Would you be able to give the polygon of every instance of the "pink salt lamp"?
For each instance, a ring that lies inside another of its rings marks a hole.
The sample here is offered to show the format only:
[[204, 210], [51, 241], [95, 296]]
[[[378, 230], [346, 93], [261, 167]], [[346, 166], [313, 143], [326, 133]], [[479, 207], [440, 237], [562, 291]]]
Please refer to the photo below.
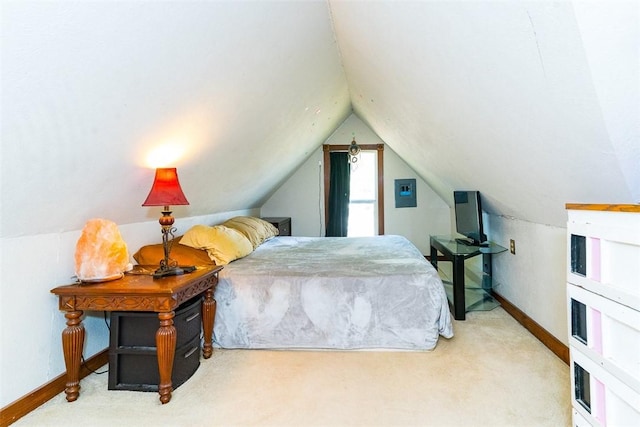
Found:
[[126, 244], [123, 240], [116, 224], [112, 221], [101, 219], [91, 219], [86, 224], [76, 245], [75, 258], [75, 272], [79, 280], [85, 282], [97, 282], [117, 279], [122, 277], [123, 272], [130, 268], [128, 251]]

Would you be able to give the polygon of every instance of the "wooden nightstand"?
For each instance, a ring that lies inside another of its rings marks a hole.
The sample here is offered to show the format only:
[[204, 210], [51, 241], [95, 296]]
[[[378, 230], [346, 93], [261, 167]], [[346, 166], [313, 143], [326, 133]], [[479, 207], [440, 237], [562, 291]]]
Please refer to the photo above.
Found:
[[291, 236], [291, 217], [263, 217], [261, 219], [270, 223], [276, 227], [279, 231], [279, 236]]
[[177, 333], [174, 325], [175, 309], [184, 302], [200, 295], [205, 295], [201, 302], [202, 324], [204, 335], [203, 358], [208, 359], [213, 354], [212, 337], [216, 304], [213, 294], [218, 282], [218, 272], [224, 267], [215, 266], [204, 268], [200, 268], [189, 274], [155, 279], [149, 274], [126, 274], [122, 279], [99, 283], [80, 283], [54, 288], [51, 292], [59, 297], [59, 309], [65, 312], [67, 328], [62, 332], [62, 342], [67, 378], [65, 390], [68, 402], [77, 400], [80, 391], [79, 374], [85, 334], [82, 318], [84, 310], [103, 311], [156, 312], [158, 320], [158, 327], [155, 336], [160, 381], [158, 387], [161, 403], [167, 403], [171, 399], [173, 362], [177, 340]]

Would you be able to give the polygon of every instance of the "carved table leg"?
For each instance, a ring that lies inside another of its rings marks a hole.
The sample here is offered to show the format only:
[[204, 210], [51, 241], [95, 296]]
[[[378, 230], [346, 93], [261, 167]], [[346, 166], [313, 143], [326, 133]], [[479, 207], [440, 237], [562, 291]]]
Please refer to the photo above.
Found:
[[173, 323], [173, 319], [175, 315], [174, 311], [159, 313], [160, 326], [156, 334], [157, 355], [160, 379], [159, 389], [160, 401], [164, 404], [170, 402], [172, 390], [172, 371], [175, 353], [177, 333]]
[[62, 331], [62, 343], [67, 376], [67, 380], [65, 387], [66, 398], [68, 402], [72, 402], [78, 399], [80, 388], [79, 378], [80, 374], [81, 357], [84, 343], [85, 331], [82, 321], [83, 312], [79, 310], [65, 312], [65, 315], [67, 327]]
[[216, 308], [216, 302], [213, 296], [214, 291], [212, 287], [205, 291], [205, 297], [202, 303], [202, 324], [204, 336], [203, 357], [206, 359], [210, 358], [213, 352], [212, 338]]

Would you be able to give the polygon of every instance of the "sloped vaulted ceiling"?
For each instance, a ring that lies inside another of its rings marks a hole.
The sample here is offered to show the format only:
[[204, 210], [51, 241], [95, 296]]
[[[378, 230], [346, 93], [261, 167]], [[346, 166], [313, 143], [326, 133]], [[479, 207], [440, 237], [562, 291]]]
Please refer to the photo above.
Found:
[[639, 62], [638, 2], [577, 3], [579, 15], [571, 2], [537, 2], [499, 1], [355, 2], [332, 0], [330, 6], [355, 112], [448, 201], [454, 189], [480, 189], [489, 212], [543, 224], [565, 224], [564, 204], [568, 202], [632, 203], [640, 201]]
[[7, 237], [82, 229], [87, 219], [98, 216], [124, 224], [155, 219], [159, 211], [141, 207], [154, 175], [146, 157], [158, 147], [169, 146], [172, 154], [183, 154], [174, 161], [190, 205], [176, 207], [176, 216], [194, 216], [256, 207], [352, 113], [347, 89], [326, 1], [299, 2], [179, 1], [147, 2], [132, 1], [72, 2], [7, 1], [2, 4], [2, 237]]
[[614, 3], [489, 1], [360, 2], [333, 0], [325, 1], [208, 2], [142, 2], [136, 1], [66, 2], [7, 1], [2, 4], [2, 237], [9, 237], [80, 229], [88, 218], [102, 216], [123, 224], [156, 219], [158, 212], [140, 207], [154, 174], [144, 160], [151, 150], [167, 142], [185, 152], [175, 163], [191, 206], [176, 208], [178, 216], [191, 216], [258, 207], [353, 111], [448, 201], [454, 188], [480, 189], [488, 211], [542, 224], [564, 224], [564, 202], [640, 202], [640, 138], [638, 130], [638, 3], [634, 1]]

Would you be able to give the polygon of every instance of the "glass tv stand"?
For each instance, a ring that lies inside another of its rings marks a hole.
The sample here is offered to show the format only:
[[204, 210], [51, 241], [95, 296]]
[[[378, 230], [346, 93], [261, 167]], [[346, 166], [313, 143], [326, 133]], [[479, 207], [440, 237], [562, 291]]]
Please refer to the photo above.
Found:
[[[506, 251], [506, 248], [491, 242], [486, 246], [473, 246], [460, 243], [452, 236], [435, 236], [431, 235], [430, 240], [431, 264], [438, 270], [438, 252], [442, 254], [445, 260], [452, 262], [452, 282], [444, 281], [446, 292], [456, 320], [465, 320], [467, 311], [480, 310], [491, 310], [500, 304], [491, 296], [492, 284], [492, 255]], [[465, 283], [465, 272], [464, 261], [482, 254], [482, 271], [475, 275], [470, 275], [469, 283]]]

